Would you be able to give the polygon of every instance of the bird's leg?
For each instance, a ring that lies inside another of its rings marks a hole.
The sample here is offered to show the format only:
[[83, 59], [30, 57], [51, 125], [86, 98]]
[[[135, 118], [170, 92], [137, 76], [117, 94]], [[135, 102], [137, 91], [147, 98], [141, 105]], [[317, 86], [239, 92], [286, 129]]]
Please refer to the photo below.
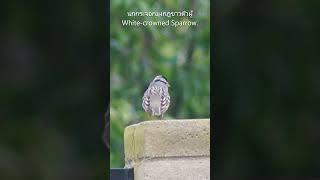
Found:
[[149, 120], [155, 120], [155, 116], [153, 116], [153, 115], [150, 111], [149, 116]]
[[161, 120], [163, 120], [163, 114], [161, 114]]

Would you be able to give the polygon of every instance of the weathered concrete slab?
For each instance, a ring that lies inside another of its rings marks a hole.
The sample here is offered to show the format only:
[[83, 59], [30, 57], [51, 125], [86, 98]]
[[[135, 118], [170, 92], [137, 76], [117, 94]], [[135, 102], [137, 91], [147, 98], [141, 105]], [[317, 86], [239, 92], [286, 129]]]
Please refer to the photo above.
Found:
[[160, 159], [148, 160], [135, 167], [134, 172], [135, 180], [210, 180], [210, 157], [189, 157], [187, 158], [166, 158]]
[[158, 179], [164, 179], [168, 180], [173, 179], [191, 179], [205, 179], [209, 179], [210, 171], [210, 119], [186, 119], [184, 120], [168, 120], [146, 121], [133, 125], [129, 126], [125, 129], [124, 138], [125, 154], [126, 166], [133, 166], [135, 170], [135, 180]]

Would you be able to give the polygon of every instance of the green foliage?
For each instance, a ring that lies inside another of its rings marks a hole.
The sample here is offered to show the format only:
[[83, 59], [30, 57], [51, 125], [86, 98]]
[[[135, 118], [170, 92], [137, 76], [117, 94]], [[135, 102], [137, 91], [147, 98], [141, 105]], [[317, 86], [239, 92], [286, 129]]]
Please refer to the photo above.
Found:
[[[157, 75], [161, 74], [166, 76], [171, 86], [169, 90], [171, 97], [171, 104], [168, 111], [165, 115], [165, 119], [194, 118], [205, 118], [209, 117], [210, 97], [210, 59], [209, 44], [210, 21], [209, 0], [204, 0], [198, 1], [176, 0], [154, 2], [152, 1], [141, 1], [120, 0], [111, 2], [111, 40], [110, 44], [111, 48], [110, 54], [111, 60], [111, 80], [110, 84], [111, 92], [111, 108], [110, 112], [111, 128], [111, 133], [110, 137], [111, 145], [110, 163], [111, 167], [124, 167], [123, 144], [123, 131], [126, 126], [148, 119], [147, 115], [141, 106], [143, 94], [151, 80]], [[193, 10], [193, 16], [190, 20], [197, 21], [198, 26], [163, 27], [155, 26], [141, 26], [137, 27], [131, 26], [123, 27], [120, 21], [124, 19], [149, 20], [189, 20], [185, 17], [127, 17], [127, 11], [185, 11]]]

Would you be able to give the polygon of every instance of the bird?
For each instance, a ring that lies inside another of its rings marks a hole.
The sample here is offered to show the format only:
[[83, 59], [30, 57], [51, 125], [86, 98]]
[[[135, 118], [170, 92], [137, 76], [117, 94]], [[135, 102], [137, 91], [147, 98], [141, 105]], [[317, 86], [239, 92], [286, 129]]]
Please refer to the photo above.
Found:
[[167, 80], [167, 78], [162, 75], [157, 75], [152, 81], [149, 85], [144, 94], [142, 98], [142, 106], [143, 108], [149, 115], [154, 116], [161, 116], [161, 120], [162, 119], [164, 114], [168, 109], [170, 105], [170, 96], [168, 90], [170, 86], [170, 85]]

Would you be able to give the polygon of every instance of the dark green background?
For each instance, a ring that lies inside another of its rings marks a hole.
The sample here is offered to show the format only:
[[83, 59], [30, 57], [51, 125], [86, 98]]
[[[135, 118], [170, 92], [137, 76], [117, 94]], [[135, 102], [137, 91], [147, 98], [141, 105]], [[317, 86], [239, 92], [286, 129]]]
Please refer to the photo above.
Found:
[[1, 53], [0, 58], [0, 180], [13, 180], [17, 179], [32, 180], [62, 180], [107, 179], [108, 157], [101, 137], [104, 123], [104, 113], [108, 99], [108, 79], [107, 38], [106, 3], [102, 1], [85, 1], [81, 0], [73, 1], [10, 1], [1, 1], [0, 10], [1, 17], [0, 40]]
[[319, 49], [320, 35], [319, 13], [320, 7], [320, 1], [311, 1], [293, 0], [287, 1], [271, 0], [267, 1], [255, 0], [230, 1], [216, 0], [214, 6], [213, 46], [215, 50], [213, 54], [213, 81], [212, 86], [214, 102], [212, 102], [214, 110], [213, 134], [215, 138], [213, 162], [214, 175], [219, 179], [225, 179], [230, 176], [236, 179], [246, 179], [253, 176], [260, 180], [263, 175], [275, 180], [279, 176], [285, 179], [290, 179], [302, 177], [320, 177], [320, 79], [320, 53]]

